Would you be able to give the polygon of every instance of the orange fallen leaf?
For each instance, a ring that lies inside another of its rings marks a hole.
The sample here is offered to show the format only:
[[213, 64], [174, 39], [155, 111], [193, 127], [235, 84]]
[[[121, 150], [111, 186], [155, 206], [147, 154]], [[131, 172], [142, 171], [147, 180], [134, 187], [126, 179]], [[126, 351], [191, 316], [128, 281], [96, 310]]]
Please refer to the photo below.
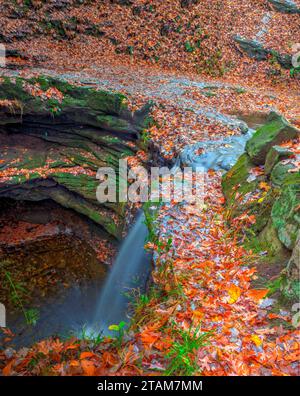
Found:
[[252, 300], [256, 302], [258, 302], [262, 299], [265, 298], [269, 291], [269, 289], [251, 289], [247, 291], [247, 296]]
[[80, 364], [78, 360], [71, 360], [69, 364], [70, 366], [74, 367], [78, 367]]
[[92, 352], [82, 352], [80, 355], [80, 359], [84, 359], [89, 358], [94, 356], [96, 355]]
[[4, 376], [9, 376], [11, 372], [12, 366], [15, 361], [15, 359], [11, 360], [3, 369], [2, 372]]
[[95, 368], [94, 364], [90, 361], [85, 359], [81, 361], [81, 365], [85, 375], [88, 376], [93, 376], [95, 373]]

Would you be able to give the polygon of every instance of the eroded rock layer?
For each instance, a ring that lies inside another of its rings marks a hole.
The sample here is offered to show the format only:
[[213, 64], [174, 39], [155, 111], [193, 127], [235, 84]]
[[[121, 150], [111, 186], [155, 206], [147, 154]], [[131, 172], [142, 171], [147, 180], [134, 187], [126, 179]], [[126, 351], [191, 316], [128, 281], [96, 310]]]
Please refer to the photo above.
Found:
[[142, 111], [131, 114], [127, 107], [126, 99], [123, 95], [72, 86], [63, 81], [41, 77], [32, 80], [2, 78], [0, 82], [0, 144], [2, 149], [0, 155], [0, 198], [7, 198], [20, 201], [37, 201], [52, 200], [64, 208], [71, 209], [91, 220], [116, 239], [120, 239], [124, 224], [125, 205], [121, 203], [100, 204], [96, 197], [96, 189], [100, 182], [96, 178], [97, 170], [101, 167], [112, 167], [117, 173], [119, 159], [134, 155], [137, 150], [137, 139], [144, 126], [146, 114]]

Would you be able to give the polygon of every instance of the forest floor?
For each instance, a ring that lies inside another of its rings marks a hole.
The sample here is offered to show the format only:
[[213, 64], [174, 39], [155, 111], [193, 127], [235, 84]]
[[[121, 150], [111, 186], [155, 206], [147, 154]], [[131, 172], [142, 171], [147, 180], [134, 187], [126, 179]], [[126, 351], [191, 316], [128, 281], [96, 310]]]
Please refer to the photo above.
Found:
[[[206, 176], [204, 204], [199, 206], [190, 204], [183, 205], [172, 203], [161, 206], [156, 223], [160, 231], [157, 241], [148, 243], [147, 247], [155, 251], [156, 268], [153, 274], [154, 283], [147, 295], [139, 296], [134, 304], [135, 312], [130, 329], [124, 333], [122, 328], [115, 324], [115, 339], [89, 337], [64, 341], [55, 338], [42, 341], [31, 347], [15, 351], [9, 348], [1, 352], [3, 375], [133, 375], [173, 374], [186, 375], [192, 374], [213, 375], [299, 375], [299, 331], [292, 326], [292, 313], [279, 306], [276, 300], [268, 296], [269, 288], [255, 289], [251, 282], [259, 277], [256, 268], [261, 260], [261, 256], [242, 245], [237, 232], [248, 223], [256, 220], [245, 215], [229, 226], [226, 220], [225, 202], [221, 189], [221, 172], [207, 171]], [[127, 94], [130, 106], [135, 109], [150, 100], [155, 102], [152, 114], [157, 124], [148, 130], [147, 141], [157, 146], [162, 157], [169, 161], [173, 160], [185, 145], [207, 139], [218, 140], [226, 136], [240, 133], [237, 119], [276, 110], [283, 114], [295, 125], [300, 126], [298, 82], [293, 82], [291, 86], [253, 83], [236, 79], [215, 79], [164, 71], [104, 65], [79, 72], [41, 69], [24, 70], [19, 73], [11, 71], [4, 74], [29, 76], [37, 74], [59, 75], [68, 80], [83, 85], [120, 91]], [[13, 336], [7, 330], [7, 341]], [[148, 154], [141, 151], [139, 155], [143, 158]]]

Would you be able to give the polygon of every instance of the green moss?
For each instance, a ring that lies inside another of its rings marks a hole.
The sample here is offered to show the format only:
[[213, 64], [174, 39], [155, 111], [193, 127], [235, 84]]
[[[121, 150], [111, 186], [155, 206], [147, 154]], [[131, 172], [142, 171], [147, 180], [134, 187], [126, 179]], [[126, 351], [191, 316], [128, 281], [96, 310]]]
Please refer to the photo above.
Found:
[[69, 173], [64, 172], [62, 173], [55, 173], [50, 176], [61, 185], [65, 186], [69, 190], [75, 192], [85, 198], [91, 200], [96, 201], [96, 191], [98, 184], [98, 182], [95, 177], [87, 176], [89, 175], [79, 174], [81, 175]]
[[280, 144], [284, 141], [292, 139], [299, 135], [300, 131], [295, 128], [289, 124], [287, 120], [275, 113], [270, 113], [267, 123], [257, 130], [257, 131], [250, 140], [246, 143], [246, 150], [250, 157], [252, 161], [256, 164], [264, 164], [267, 154], [272, 146]]
[[275, 165], [271, 174], [271, 181], [275, 184], [279, 186], [281, 185], [285, 185], [286, 186], [292, 184], [300, 183], [300, 172], [290, 172], [290, 170], [294, 170], [296, 168], [295, 167], [292, 162], [290, 163], [286, 163], [280, 162]]
[[127, 121], [111, 115], [100, 115], [96, 118], [99, 123], [104, 129], [110, 130], [118, 132], [127, 132], [131, 129]]
[[276, 201], [273, 206], [271, 215], [274, 227], [276, 228], [280, 241], [289, 249], [293, 249], [295, 244], [298, 232], [300, 228], [300, 183], [295, 185], [290, 185], [283, 189], [279, 197]]
[[230, 201], [235, 197], [238, 185], [243, 186], [243, 193], [250, 191], [255, 187], [256, 183], [248, 183], [247, 180], [250, 170], [253, 165], [248, 155], [243, 153], [239, 158], [235, 165], [223, 176], [222, 181], [222, 186], [224, 194], [227, 200]]

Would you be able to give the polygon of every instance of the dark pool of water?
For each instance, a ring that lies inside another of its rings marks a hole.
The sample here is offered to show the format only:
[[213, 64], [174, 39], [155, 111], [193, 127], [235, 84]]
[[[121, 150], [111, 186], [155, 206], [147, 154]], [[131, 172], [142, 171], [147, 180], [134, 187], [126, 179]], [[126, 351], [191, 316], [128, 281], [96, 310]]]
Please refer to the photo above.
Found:
[[[108, 270], [107, 266], [98, 262], [92, 249], [84, 242], [72, 236], [56, 236], [43, 241], [39, 241], [19, 250], [14, 251], [6, 255], [7, 264], [5, 264], [5, 270], [9, 272], [16, 287], [20, 284], [25, 288], [26, 294], [19, 290], [20, 299], [26, 312], [34, 310], [37, 320], [35, 325], [27, 323], [24, 314], [20, 308], [20, 304], [12, 303], [12, 294], [2, 270], [1, 281], [2, 287], [1, 294], [6, 306], [6, 325], [15, 335], [9, 345], [15, 347], [28, 346], [35, 342], [47, 337], [57, 335], [67, 337], [74, 333], [78, 334], [93, 318], [100, 292]], [[4, 338], [0, 336], [0, 346]], [[2, 295], [5, 290], [6, 295]]]

